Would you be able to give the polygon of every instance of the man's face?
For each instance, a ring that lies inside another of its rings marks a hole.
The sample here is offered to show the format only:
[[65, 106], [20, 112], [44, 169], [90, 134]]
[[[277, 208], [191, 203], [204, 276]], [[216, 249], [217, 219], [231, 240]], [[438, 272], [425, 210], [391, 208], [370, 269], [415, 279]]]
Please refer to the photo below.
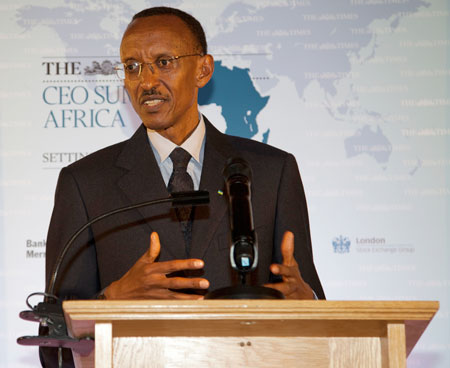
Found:
[[[213, 59], [209, 56], [192, 56], [178, 59], [174, 64], [174, 69], [169, 73], [161, 72], [156, 66], [152, 64], [153, 72], [148, 65], [142, 65], [141, 74], [136, 80], [130, 80], [126, 78], [124, 82], [134, 108], [146, 127], [155, 130], [178, 144], [184, 140], [195, 127], [198, 122], [197, 95], [199, 88], [206, 84], [210, 77], [203, 79], [205, 58], [211, 58], [208, 63]], [[199, 53], [194, 37], [183, 21], [173, 15], [162, 15], [136, 19], [130, 24], [123, 37], [120, 49], [122, 63], [129, 63], [134, 61], [143, 63], [154, 63], [157, 59]]]

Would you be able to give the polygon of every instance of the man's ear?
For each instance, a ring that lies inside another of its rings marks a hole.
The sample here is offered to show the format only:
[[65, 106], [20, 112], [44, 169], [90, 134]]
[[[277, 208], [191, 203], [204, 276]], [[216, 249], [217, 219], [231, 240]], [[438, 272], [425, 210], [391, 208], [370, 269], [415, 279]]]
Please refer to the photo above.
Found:
[[212, 56], [208, 54], [201, 58], [197, 76], [197, 87], [200, 88], [204, 87], [212, 77], [214, 69], [214, 60]]

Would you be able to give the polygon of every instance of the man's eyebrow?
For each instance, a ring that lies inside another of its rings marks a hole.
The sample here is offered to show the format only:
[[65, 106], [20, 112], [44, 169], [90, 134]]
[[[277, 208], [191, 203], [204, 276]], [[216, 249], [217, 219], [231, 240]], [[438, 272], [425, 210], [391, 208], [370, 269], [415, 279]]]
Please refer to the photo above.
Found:
[[[162, 52], [160, 53], [155, 55], [152, 59], [152, 61], [159, 60], [157, 59], [171, 57], [177, 56], [175, 54], [167, 52]], [[139, 61], [138, 58], [129, 56], [125, 59], [124, 60], [125, 63], [131, 61]]]
[[154, 59], [155, 60], [156, 60], [163, 57], [171, 57], [175, 56], [172, 54], [174, 53], [162, 52], [158, 54], [157, 54]]

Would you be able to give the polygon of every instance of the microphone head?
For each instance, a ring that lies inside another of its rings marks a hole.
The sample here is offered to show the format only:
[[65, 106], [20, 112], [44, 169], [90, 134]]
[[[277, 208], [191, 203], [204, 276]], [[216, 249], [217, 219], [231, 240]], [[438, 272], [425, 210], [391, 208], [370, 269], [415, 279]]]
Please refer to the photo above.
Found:
[[235, 157], [233, 158], [229, 158], [227, 161], [223, 171], [223, 176], [226, 183], [229, 179], [235, 176], [246, 177], [250, 183], [251, 182], [252, 174], [251, 168], [247, 162], [243, 159], [239, 157]]
[[172, 205], [174, 207], [195, 206], [209, 203], [209, 192], [207, 191], [200, 190], [196, 191], [172, 192], [170, 196], [173, 198]]

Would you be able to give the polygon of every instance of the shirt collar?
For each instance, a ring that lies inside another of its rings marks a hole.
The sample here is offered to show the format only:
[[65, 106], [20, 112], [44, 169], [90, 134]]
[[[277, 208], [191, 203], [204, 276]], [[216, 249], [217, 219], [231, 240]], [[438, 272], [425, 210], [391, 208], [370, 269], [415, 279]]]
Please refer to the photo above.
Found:
[[[197, 126], [189, 137], [184, 141], [180, 147], [184, 149], [199, 163], [201, 163], [200, 159], [200, 155], [201, 149], [205, 134], [205, 125], [203, 115], [199, 113], [199, 122]], [[152, 145], [158, 153], [160, 158], [160, 163], [164, 162], [169, 156], [172, 151], [178, 146], [174, 143], [168, 139], [164, 137], [155, 131], [147, 128], [147, 133], [150, 141]]]

